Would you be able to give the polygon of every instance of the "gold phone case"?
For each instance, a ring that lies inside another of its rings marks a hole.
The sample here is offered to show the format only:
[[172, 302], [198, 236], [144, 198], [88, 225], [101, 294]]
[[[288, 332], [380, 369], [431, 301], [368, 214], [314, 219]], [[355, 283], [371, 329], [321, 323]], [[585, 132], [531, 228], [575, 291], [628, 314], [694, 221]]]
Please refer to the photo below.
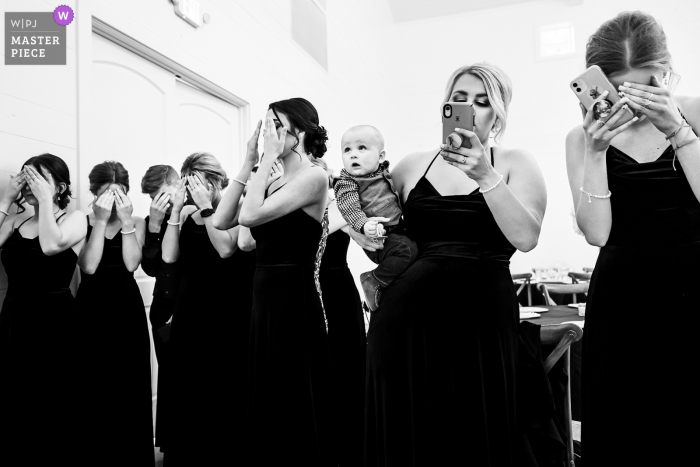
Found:
[[[447, 140], [450, 134], [455, 133], [455, 128], [460, 128], [472, 131], [474, 130], [474, 124], [475, 116], [472, 104], [467, 102], [445, 102], [442, 107], [443, 142], [448, 144]], [[471, 144], [469, 138], [463, 137], [461, 147], [470, 148]]]
[[[587, 110], [593, 103], [604, 91], [608, 90], [608, 95], [604, 101], [605, 104], [597, 106], [594, 110], [594, 116], [596, 120], [606, 121], [612, 117], [610, 108], [621, 99], [618, 92], [608, 80], [598, 65], [593, 65], [576, 78], [570, 82], [570, 87]], [[626, 113], [626, 115], [621, 116], [612, 129], [619, 127], [633, 118], [634, 114], [628, 106], [627, 110], [619, 110]]]

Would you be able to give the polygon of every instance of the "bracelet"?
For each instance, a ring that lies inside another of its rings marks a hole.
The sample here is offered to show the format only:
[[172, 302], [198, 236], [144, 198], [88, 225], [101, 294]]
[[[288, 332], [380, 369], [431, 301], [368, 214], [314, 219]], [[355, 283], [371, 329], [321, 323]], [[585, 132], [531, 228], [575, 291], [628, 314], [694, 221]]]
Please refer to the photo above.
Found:
[[7, 211], [0, 209], [0, 213], [4, 214], [5, 216], [9, 216], [9, 213]]
[[168, 225], [175, 226], [179, 226], [180, 224], [180, 222], [175, 223], [170, 221], [169, 219], [168, 221], [166, 221]]
[[582, 188], [584, 187], [580, 187], [580, 191], [585, 194], [588, 195], [589, 201], [590, 204], [591, 202], [591, 198], [603, 199], [607, 199], [611, 198], [611, 192], [609, 189], [607, 194], [602, 196], [601, 195], [597, 195], [587, 192]]
[[504, 176], [502, 175], [500, 175], [500, 177], [498, 181], [492, 186], [488, 188], [485, 190], [479, 189], [479, 193], [484, 194], [489, 192], [497, 187], [503, 180]]
[[677, 145], [676, 150], [676, 151], [681, 148], [692, 143], [697, 140], [700, 139], [700, 137], [696, 136], [694, 136], [684, 141], [680, 144]]
[[126, 235], [135, 233], [136, 232], [136, 228], [135, 227], [130, 231], [124, 232], [122, 229], [121, 233], [122, 235]]
[[671, 135], [666, 136], [666, 140], [670, 140], [671, 138], [675, 137], [678, 132], [682, 130], [685, 126], [689, 126], [686, 120], [682, 118], [682, 122], [680, 126], [674, 131], [670, 134]]
[[245, 187], [247, 186], [247, 183], [244, 182], [235, 178], [232, 180], [240, 184]]

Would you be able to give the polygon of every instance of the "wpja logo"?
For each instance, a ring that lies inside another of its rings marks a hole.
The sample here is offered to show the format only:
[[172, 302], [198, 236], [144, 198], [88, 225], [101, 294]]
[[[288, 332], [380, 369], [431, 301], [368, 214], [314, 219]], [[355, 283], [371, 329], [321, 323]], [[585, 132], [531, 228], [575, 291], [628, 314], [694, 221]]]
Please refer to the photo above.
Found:
[[66, 10], [51, 12], [5, 12], [5, 65], [66, 65], [66, 27], [73, 19], [73, 13], [68, 6]]

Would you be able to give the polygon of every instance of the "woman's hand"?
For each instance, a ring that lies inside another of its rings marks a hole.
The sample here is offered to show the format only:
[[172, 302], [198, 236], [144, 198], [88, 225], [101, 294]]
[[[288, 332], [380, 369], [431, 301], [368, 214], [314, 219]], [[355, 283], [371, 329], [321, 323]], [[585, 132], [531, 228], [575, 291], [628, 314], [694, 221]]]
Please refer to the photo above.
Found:
[[111, 215], [112, 211], [112, 207], [115, 201], [116, 196], [112, 190], [105, 190], [97, 199], [93, 205], [93, 210], [96, 221], [106, 222]]
[[187, 177], [187, 188], [193, 200], [199, 209], [208, 209], [212, 208], [212, 194], [208, 188], [203, 182], [198, 174], [192, 174]]
[[601, 120], [596, 120], [595, 113], [595, 109], [598, 102], [603, 101], [608, 95], [608, 91], [604, 91], [589, 108], [586, 114], [583, 124], [586, 152], [587, 155], [604, 155], [610, 145], [613, 138], [638, 121], [644, 119], [636, 116], [624, 124], [612, 130], [610, 129], [619, 121], [622, 116], [626, 114], [626, 105], [632, 105], [629, 97], [624, 97], [610, 108], [611, 117], [605, 122]]
[[375, 251], [379, 249], [383, 249], [383, 239], [379, 239], [375, 238], [371, 239], [365, 235], [357, 232], [354, 229], [350, 228], [348, 234], [359, 246], [368, 251]]
[[119, 190], [114, 190], [114, 201], [116, 205], [117, 209], [116, 209], [118, 218], [123, 226], [130, 227], [134, 224], [132, 217], [133, 210], [133, 206], [130, 200], [127, 195], [123, 193]]
[[633, 83], [625, 83], [618, 88], [624, 96], [628, 98], [629, 105], [638, 115], [641, 114], [650, 120], [650, 121], [656, 128], [667, 136], [671, 134], [681, 126], [683, 119], [681, 115], [677, 104], [673, 96], [669, 90], [663, 87], [656, 77], [652, 75], [650, 86]]
[[10, 183], [8, 187], [3, 195], [3, 201], [8, 205], [16, 201], [22, 189], [26, 183], [27, 176], [24, 172], [20, 172], [20, 173], [11, 177]]
[[26, 175], [26, 181], [32, 193], [40, 203], [48, 203], [53, 204], [55, 195], [56, 194], [51, 173], [47, 174], [47, 180], [32, 166], [24, 166], [24, 172]]
[[180, 212], [182, 211], [186, 198], [186, 184], [187, 180], [186, 177], [182, 177], [178, 183], [176, 192], [173, 198], [172, 209], [171, 214], [171, 218], [179, 219]]
[[441, 155], [447, 163], [456, 167], [463, 171], [468, 177], [478, 182], [483, 182], [492, 178], [496, 173], [491, 163], [486, 150], [483, 146], [475, 133], [471, 131], [458, 128], [454, 130], [464, 138], [470, 140], [471, 144], [471, 148], [465, 148], [461, 147], [455, 148], [446, 144], [441, 145]]
[[169, 194], [165, 192], [161, 192], [153, 198], [150, 206], [149, 215], [149, 230], [154, 231], [159, 231], [160, 228], [170, 206], [169, 202], [170, 198]]
[[272, 118], [267, 118], [264, 136], [264, 153], [267, 158], [263, 159], [269, 163], [273, 163], [283, 153], [286, 140], [287, 131], [286, 127], [281, 127], [279, 135], [278, 135]]
[[259, 159], [258, 141], [259, 139], [262, 122], [260, 119], [257, 124], [254, 132], [247, 144], [247, 148], [246, 157], [244, 163], [248, 165], [251, 168], [255, 166], [258, 163]]

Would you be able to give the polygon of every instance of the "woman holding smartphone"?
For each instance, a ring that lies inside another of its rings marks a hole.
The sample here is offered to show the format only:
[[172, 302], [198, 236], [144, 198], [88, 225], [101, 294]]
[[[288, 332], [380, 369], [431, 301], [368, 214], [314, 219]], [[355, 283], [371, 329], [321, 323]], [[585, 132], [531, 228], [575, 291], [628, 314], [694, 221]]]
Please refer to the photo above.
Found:
[[[323, 234], [322, 222], [326, 211], [328, 180], [325, 171], [311, 163], [308, 156], [321, 157], [326, 151], [326, 132], [319, 124], [318, 114], [311, 103], [300, 97], [270, 104], [266, 119], [264, 138], [264, 154], [257, 172], [251, 179], [239, 216], [240, 224], [250, 228], [256, 243], [257, 266], [254, 285], [250, 353], [250, 388], [248, 401], [249, 465], [284, 465], [293, 463], [314, 466], [337, 465], [331, 450], [329, 393], [330, 369], [323, 308], [315, 286], [314, 275], [316, 257]], [[283, 164], [282, 175], [268, 186], [269, 175], [276, 160]]]
[[[8, 287], [0, 315], [0, 465], [89, 465], [93, 460], [86, 455], [85, 435], [91, 431], [85, 415], [92, 409], [83, 397], [85, 386], [78, 377], [87, 369], [81, 358], [87, 352], [86, 335], [78, 332], [74, 300], [69, 288], [87, 229], [86, 217], [80, 211], [66, 212], [71, 195], [71, 185], [69, 169], [63, 160], [49, 153], [30, 158], [23, 164], [21, 172], [13, 177], [0, 200], [0, 257], [8, 278]], [[13, 202], [19, 208], [11, 215]]]
[[90, 390], [85, 396], [91, 403], [93, 419], [91, 425], [89, 447], [98, 455], [106, 455], [101, 464], [112, 465], [154, 466], [151, 390], [150, 343], [146, 312], [134, 274], [141, 261], [146, 227], [144, 219], [132, 215], [133, 207], [127, 195], [130, 187], [128, 171], [119, 162], [107, 161], [94, 166], [89, 175], [90, 191], [94, 196], [93, 211], [88, 217], [87, 241], [78, 258], [81, 273], [81, 282], [76, 297], [78, 311], [91, 344], [87, 351], [90, 362]]
[[419, 258], [384, 293], [381, 306], [372, 315], [368, 336], [365, 466], [458, 465], [466, 461], [479, 466], [515, 466], [516, 456], [515, 383], [519, 316], [517, 300], [509, 270], [509, 259], [516, 250], [529, 251], [537, 244], [547, 199], [544, 181], [534, 157], [523, 150], [491, 145], [491, 134], [498, 140], [505, 130], [511, 94], [511, 82], [500, 68], [482, 63], [457, 69], [448, 81], [444, 101], [473, 103], [475, 114], [474, 132], [458, 128], [454, 130], [471, 144], [471, 149], [442, 145], [439, 150], [411, 154], [402, 159], [393, 172], [394, 182], [404, 202], [404, 217], [408, 235], [419, 244]]
[[[695, 343], [675, 333], [659, 331], [658, 324], [646, 319], [629, 320], [628, 310], [647, 317], [669, 309], [681, 312], [690, 329], [696, 322], [697, 299], [692, 292], [700, 279], [700, 144], [697, 137], [700, 126], [700, 98], [672, 95], [674, 77], [664, 32], [654, 18], [641, 12], [625, 12], [603, 24], [589, 39], [586, 52], [587, 66], [598, 65], [623, 97], [612, 109], [612, 117], [605, 123], [594, 118], [596, 102], [588, 109], [583, 123], [569, 133], [566, 146], [568, 175], [578, 224], [590, 244], [601, 247], [588, 295], [582, 368], [583, 398], [582, 442], [586, 452], [586, 463], [597, 465], [659, 464], [680, 466], [693, 458], [686, 448], [695, 440], [693, 430], [669, 429], [677, 425], [678, 416], [696, 406], [696, 392], [692, 385], [676, 384], [668, 377], [685, 374], [694, 363]], [[639, 117], [637, 121], [615, 128], [625, 105]], [[653, 286], [640, 290], [641, 271], [654, 272]], [[654, 345], [638, 345], [630, 356], [628, 336], [651, 341]], [[641, 407], [630, 394], [630, 390], [654, 395]], [[644, 445], [643, 449], [629, 448]]]
[[181, 274], [171, 328], [171, 368], [168, 423], [168, 443], [165, 455], [166, 466], [224, 465], [243, 448], [237, 428], [243, 423], [244, 412], [240, 408], [241, 391], [246, 375], [241, 367], [246, 355], [237, 354], [240, 344], [235, 337], [246, 324], [251, 309], [239, 301], [239, 294], [246, 294], [245, 285], [237, 282], [238, 263], [234, 253], [237, 248], [238, 226], [223, 231], [215, 228], [213, 218], [229, 180], [219, 161], [212, 154], [201, 152], [188, 156], [181, 168], [181, 179], [172, 200], [172, 207], [162, 245], [162, 260], [168, 264], [179, 262]]

